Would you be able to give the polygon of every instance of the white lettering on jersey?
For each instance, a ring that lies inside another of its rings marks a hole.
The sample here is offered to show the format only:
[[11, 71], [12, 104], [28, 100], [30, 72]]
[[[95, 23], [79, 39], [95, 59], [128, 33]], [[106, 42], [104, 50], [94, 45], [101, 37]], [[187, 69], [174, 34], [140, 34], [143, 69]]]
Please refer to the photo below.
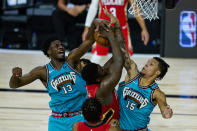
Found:
[[76, 76], [75, 72], [70, 72], [70, 74], [66, 74], [62, 75], [56, 79], [54, 80], [53, 78], [51, 81], [51, 85], [55, 90], [59, 90], [57, 89], [58, 85], [60, 85], [62, 83], [66, 83], [71, 82], [69, 83], [75, 84], [76, 80]]
[[138, 108], [142, 108], [146, 106], [149, 102], [149, 100], [148, 99], [143, 97], [137, 93], [131, 90], [130, 89], [129, 87], [125, 87], [123, 91], [123, 97], [124, 99], [127, 98], [131, 97], [132, 98], [136, 100], [140, 103], [140, 107]]
[[105, 5], [124, 5], [124, 0], [101, 0], [102, 4]]

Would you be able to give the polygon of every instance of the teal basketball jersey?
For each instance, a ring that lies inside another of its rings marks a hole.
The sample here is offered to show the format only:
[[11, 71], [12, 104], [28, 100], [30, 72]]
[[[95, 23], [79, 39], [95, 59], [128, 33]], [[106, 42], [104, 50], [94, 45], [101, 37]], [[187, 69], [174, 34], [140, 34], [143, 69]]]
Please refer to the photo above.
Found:
[[146, 129], [148, 124], [149, 124], [150, 118], [151, 117], [149, 117], [155, 106], [152, 102], [152, 98], [154, 90], [158, 88], [158, 84], [154, 83], [148, 86], [144, 86], [142, 87], [140, 86], [141, 74], [139, 74], [132, 80], [127, 83], [124, 82], [124, 81], [120, 83], [118, 89], [118, 93], [120, 108], [120, 116], [119, 120], [121, 129], [126, 130], [132, 130], [130, 131], [137, 130], [141, 130]]
[[87, 92], [85, 86], [86, 82], [82, 79], [81, 74], [80, 74], [71, 67], [65, 62], [60, 70], [55, 69], [52, 65], [51, 63], [50, 63], [46, 65], [47, 71], [47, 78], [48, 80], [47, 85], [46, 87], [51, 98], [51, 100], [49, 103], [49, 105], [52, 111], [55, 112], [61, 113], [66, 112], [72, 112], [81, 110], [82, 105], [83, 103], [87, 97]]

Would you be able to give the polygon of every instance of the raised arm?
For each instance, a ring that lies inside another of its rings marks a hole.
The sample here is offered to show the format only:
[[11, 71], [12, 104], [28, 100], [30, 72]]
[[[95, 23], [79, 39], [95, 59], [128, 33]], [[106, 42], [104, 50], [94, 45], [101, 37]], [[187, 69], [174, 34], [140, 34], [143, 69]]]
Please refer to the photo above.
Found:
[[84, 41], [86, 37], [89, 30], [90, 26], [92, 23], [97, 13], [98, 8], [99, 4], [98, 6], [99, 2], [99, 0], [92, 0], [87, 14], [85, 24], [84, 32], [82, 34], [82, 40]]
[[[142, 30], [141, 34], [141, 38], [144, 43], [144, 45], [147, 45], [149, 40], [149, 34], [147, 30], [145, 22], [143, 16], [139, 15], [141, 16], [136, 17], [136, 19]], [[132, 4], [133, 0], [129, 0], [129, 3]], [[136, 8], [138, 8], [137, 5]]]
[[100, 27], [100, 26], [105, 28], [107, 30], [106, 28], [107, 24], [108, 24], [106, 20], [96, 19], [95, 19], [92, 24], [89, 31], [85, 41], [83, 41], [83, 43], [77, 48], [70, 52], [67, 58], [67, 62], [74, 68], [76, 67], [79, 62], [81, 57], [92, 47], [92, 45], [95, 41], [94, 36], [94, 32], [96, 28]]
[[153, 101], [155, 99], [160, 109], [161, 113], [164, 119], [165, 117], [167, 119], [172, 117], [173, 113], [172, 109], [170, 107], [167, 103], [166, 101], [166, 97], [164, 93], [164, 91], [163, 93], [160, 89], [156, 89], [153, 95]]
[[131, 59], [130, 58], [129, 54], [126, 48], [126, 45], [124, 37], [122, 33], [121, 27], [118, 19], [108, 12], [106, 8], [105, 7], [105, 12], [107, 16], [111, 19], [111, 23], [115, 25], [114, 26], [115, 38], [116, 38], [119, 45], [121, 49], [124, 60], [124, 66], [127, 72], [127, 74], [125, 78], [125, 82], [127, 82], [131, 80], [137, 75], [139, 74], [139, 73], [136, 63]]
[[42, 84], [46, 83], [46, 69], [43, 65], [43, 67], [37, 67], [33, 69], [33, 70], [28, 73], [24, 75], [22, 75], [22, 69], [18, 67], [13, 68], [12, 71], [12, 75], [9, 82], [10, 88], [17, 88], [28, 84], [36, 80], [37, 79], [39, 79], [44, 83]]
[[[110, 61], [111, 61], [111, 63], [107, 71], [107, 75], [103, 78], [100, 84], [100, 88], [97, 90], [96, 97], [101, 98], [105, 98], [109, 97], [109, 94], [112, 93], [113, 90], [118, 83], [120, 79], [122, 72], [123, 64], [123, 60], [119, 45], [118, 46], [117, 40], [116, 40], [114, 35], [111, 30], [107, 31], [103, 30], [99, 33], [108, 38], [110, 44], [112, 49], [112, 56], [113, 56]], [[106, 104], [105, 102], [104, 104]]]

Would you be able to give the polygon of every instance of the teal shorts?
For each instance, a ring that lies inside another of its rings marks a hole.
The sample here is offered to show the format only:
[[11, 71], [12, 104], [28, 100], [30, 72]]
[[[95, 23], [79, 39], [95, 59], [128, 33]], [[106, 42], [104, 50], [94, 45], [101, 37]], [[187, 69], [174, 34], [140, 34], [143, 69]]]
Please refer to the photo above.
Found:
[[79, 122], [85, 122], [85, 120], [82, 114], [77, 115], [72, 117], [58, 117], [50, 116], [49, 118], [48, 127], [48, 131], [72, 131], [72, 127], [74, 123]]

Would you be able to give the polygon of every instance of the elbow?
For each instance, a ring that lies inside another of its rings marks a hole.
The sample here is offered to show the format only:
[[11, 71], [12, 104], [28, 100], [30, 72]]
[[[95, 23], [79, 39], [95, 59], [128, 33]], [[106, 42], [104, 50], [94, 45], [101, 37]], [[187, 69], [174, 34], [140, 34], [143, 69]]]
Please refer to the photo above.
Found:
[[[123, 66], [124, 61], [122, 57], [118, 57], [115, 61], [119, 64], [121, 65], [119, 66]], [[121, 55], [120, 54], [120, 56], [121, 56]]]
[[121, 52], [120, 51], [119, 56], [117, 60], [118, 62], [123, 64], [124, 62], [124, 58]]
[[19, 87], [20, 86], [15, 85], [17, 84], [9, 83], [9, 85], [11, 89], [15, 89]]

